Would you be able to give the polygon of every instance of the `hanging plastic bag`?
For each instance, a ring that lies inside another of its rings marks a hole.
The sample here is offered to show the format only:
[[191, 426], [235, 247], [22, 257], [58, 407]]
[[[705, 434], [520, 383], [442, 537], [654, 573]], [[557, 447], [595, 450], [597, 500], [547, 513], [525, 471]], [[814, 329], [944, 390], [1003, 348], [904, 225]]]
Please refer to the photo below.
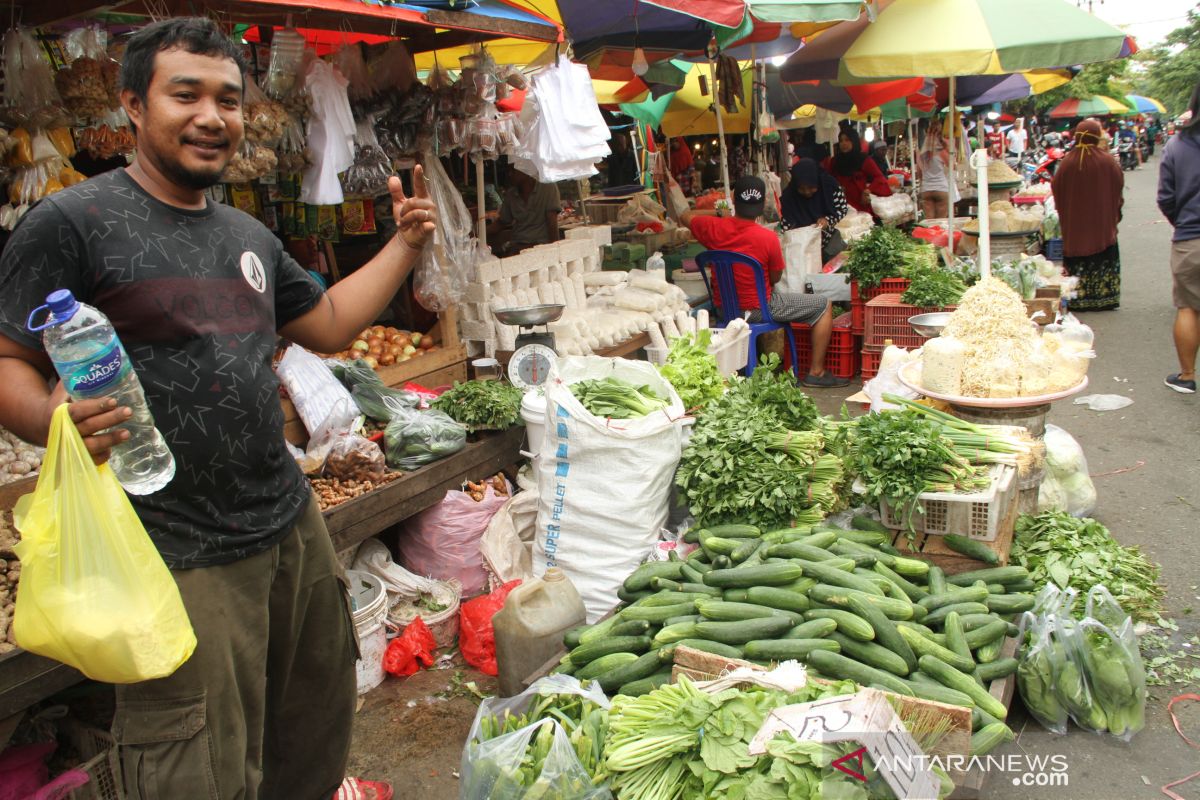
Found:
[[437, 644], [431, 631], [419, 616], [406, 626], [401, 634], [389, 642], [383, 657], [383, 668], [387, 673], [397, 677], [405, 677], [415, 674], [422, 666], [429, 667], [433, 665], [436, 659]]
[[467, 429], [442, 412], [433, 410], [423, 411], [400, 409], [395, 412], [385, 431], [386, 454], [388, 465], [401, 470], [413, 470], [446, 457], [463, 449], [466, 443]]
[[285, 128], [290, 121], [290, 117], [285, 107], [267, 96], [254, 80], [246, 80], [243, 102], [243, 115], [245, 122], [245, 139], [253, 143], [273, 149], [280, 141]]
[[434, 240], [425, 248], [417, 265], [414, 280], [414, 294], [418, 302], [427, 310], [440, 312], [462, 301], [468, 283], [474, 279], [478, 257], [477, 242], [472, 235], [472, 222], [460, 193], [442, 167], [441, 160], [427, 152], [422, 160], [430, 198], [438, 209]]
[[517, 586], [521, 584], [521, 580], [514, 580], [487, 594], [465, 602], [460, 607], [460, 623], [459, 642], [461, 652], [466, 663], [486, 674], [493, 676], [498, 676], [496, 657], [493, 617], [502, 608], [509, 593]]
[[1026, 611], [1021, 618], [1021, 638], [1025, 643], [1021, 651], [1017, 673], [1017, 686], [1027, 711], [1045, 728], [1056, 735], [1066, 734], [1068, 725], [1068, 710], [1059, 698], [1057, 679], [1060, 665], [1066, 657], [1061, 644], [1056, 641], [1052, 616], [1040, 616]]
[[352, 101], [361, 101], [371, 97], [374, 93], [368, 68], [363, 57], [361, 44], [355, 42], [346, 42], [335, 52], [332, 58], [334, 64], [348, 82], [347, 91]]
[[470, 596], [485, 591], [487, 579], [480, 543], [484, 533], [495, 514], [508, 501], [508, 495], [498, 494], [489, 482], [481, 501], [476, 501], [465, 491], [448, 491], [440, 503], [419, 513], [404, 523], [404, 534], [400, 537], [399, 550], [402, 563], [412, 572], [441, 580], [458, 579], [465, 595]]
[[35, 491], [19, 500], [13, 517], [23, 539], [14, 546], [22, 565], [22, 580], [13, 622], [16, 641], [21, 648], [73, 666], [94, 680], [111, 683], [130, 683], [169, 676], [190, 657], [197, 643], [175, 581], [146, 533], [123, 489], [107, 465], [95, 466], [64, 403], [54, 411], [45, 458]]
[[[589, 717], [595, 735], [604, 735], [598, 726], [610, 703], [596, 683], [585, 690], [577, 679], [564, 675], [552, 675], [538, 680], [524, 692], [511, 698], [489, 698], [481, 702], [462, 754], [460, 800], [489, 800], [554, 797], [558, 800], [610, 800], [612, 794], [606, 787], [595, 785], [562, 726], [555, 720], [546, 718], [508, 733], [497, 733], [499, 726], [512, 716], [523, 715], [548, 695], [577, 695], [586, 703], [587, 717], [580, 723], [587, 726]], [[530, 744], [543, 755], [527, 786], [512, 781], [530, 761]]]

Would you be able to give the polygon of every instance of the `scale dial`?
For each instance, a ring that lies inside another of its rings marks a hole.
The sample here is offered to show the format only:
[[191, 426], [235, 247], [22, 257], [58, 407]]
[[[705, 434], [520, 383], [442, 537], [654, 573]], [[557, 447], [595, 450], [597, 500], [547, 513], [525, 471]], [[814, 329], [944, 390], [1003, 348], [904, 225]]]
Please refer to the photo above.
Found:
[[508, 365], [508, 378], [513, 385], [524, 389], [542, 386], [551, 378], [555, 370], [557, 355], [553, 349], [539, 344], [528, 344], [515, 351]]

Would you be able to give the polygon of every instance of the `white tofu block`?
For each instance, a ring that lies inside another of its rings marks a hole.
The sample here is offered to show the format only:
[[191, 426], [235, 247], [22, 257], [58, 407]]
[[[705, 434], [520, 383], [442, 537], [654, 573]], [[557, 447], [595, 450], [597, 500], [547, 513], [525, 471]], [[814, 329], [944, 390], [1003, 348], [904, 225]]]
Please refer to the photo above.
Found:
[[493, 322], [489, 321], [470, 321], [464, 320], [460, 322], [460, 327], [463, 338], [474, 340], [487, 340], [495, 337], [495, 327]]
[[477, 281], [480, 283], [490, 283], [498, 280], [503, 277], [503, 270], [502, 261], [498, 260], [488, 260], [477, 263]]
[[514, 289], [530, 289], [533, 285], [532, 279], [530, 273], [522, 273], [515, 276], [511, 279]]
[[512, 278], [529, 271], [531, 262], [526, 253], [521, 253], [501, 260], [503, 277]]
[[472, 282], [467, 284], [464, 295], [465, 301], [469, 303], [485, 303], [489, 302], [493, 294], [490, 284], [476, 282]]

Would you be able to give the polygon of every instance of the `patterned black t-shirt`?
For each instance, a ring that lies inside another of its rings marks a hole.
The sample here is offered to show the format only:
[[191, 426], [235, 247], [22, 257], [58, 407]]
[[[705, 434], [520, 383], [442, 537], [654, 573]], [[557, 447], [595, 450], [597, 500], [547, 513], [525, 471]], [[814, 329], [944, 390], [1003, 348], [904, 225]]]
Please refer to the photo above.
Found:
[[0, 333], [24, 345], [41, 349], [41, 341], [23, 328], [28, 315], [55, 288], [69, 288], [77, 298], [100, 309], [112, 322], [138, 374], [156, 422], [176, 460], [175, 479], [157, 494], [129, 497], [157, 547], [171, 568], [194, 568], [232, 562], [268, 549], [298, 518], [310, 496], [304, 477], [285, 447], [277, 377], [271, 367], [277, 329], [312, 309], [322, 295], [319, 287], [262, 224], [243, 212], [211, 202], [201, 211], [182, 210], [153, 199], [122, 170], [115, 170], [50, 196], [30, 211], [13, 233], [0, 261]]

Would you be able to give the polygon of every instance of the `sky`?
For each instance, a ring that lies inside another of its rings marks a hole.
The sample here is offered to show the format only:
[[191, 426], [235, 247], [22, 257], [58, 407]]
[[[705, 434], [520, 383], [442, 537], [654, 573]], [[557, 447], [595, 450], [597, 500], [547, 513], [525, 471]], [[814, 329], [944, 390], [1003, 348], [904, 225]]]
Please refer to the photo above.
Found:
[[[1095, 15], [1134, 36], [1140, 48], [1148, 48], [1160, 42], [1174, 29], [1185, 24], [1187, 11], [1197, 6], [1196, 0], [1092, 0], [1091, 9]], [[1089, 0], [1081, 0], [1079, 4], [1087, 9]]]

